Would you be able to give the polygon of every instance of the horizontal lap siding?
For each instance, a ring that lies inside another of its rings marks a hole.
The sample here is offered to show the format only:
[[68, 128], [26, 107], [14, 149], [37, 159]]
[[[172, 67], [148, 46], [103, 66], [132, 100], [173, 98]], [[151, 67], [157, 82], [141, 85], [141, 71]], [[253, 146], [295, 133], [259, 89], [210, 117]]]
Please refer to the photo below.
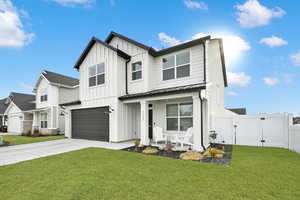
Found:
[[185, 50], [190, 50], [191, 61], [190, 70], [190, 76], [188, 77], [178, 79], [174, 79], [165, 81], [162, 80], [162, 58], [163, 58], [169, 55], [173, 55], [181, 51], [163, 56], [157, 57], [152, 60], [152, 62], [150, 78], [151, 89], [158, 89], [167, 88], [185, 85], [193, 84], [202, 83], [204, 79], [204, 71], [203, 73], [204, 67], [203, 51], [203, 47], [202, 45], [198, 45], [191, 48]]

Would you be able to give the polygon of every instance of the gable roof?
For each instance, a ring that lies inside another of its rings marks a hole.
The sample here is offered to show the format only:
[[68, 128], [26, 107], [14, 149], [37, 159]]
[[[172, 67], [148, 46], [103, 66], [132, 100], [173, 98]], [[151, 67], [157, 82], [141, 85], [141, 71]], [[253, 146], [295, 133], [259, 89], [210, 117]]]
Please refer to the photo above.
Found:
[[36, 106], [35, 101], [35, 95], [26, 94], [13, 92], [11, 93], [10, 93], [9, 97], [14, 104], [20, 109], [23, 111], [26, 111], [35, 109]]
[[211, 39], [211, 36], [207, 36], [203, 37], [193, 40], [176, 45], [171, 47], [160, 50], [158, 50], [158, 51], [153, 48], [139, 42], [135, 40], [129, 38], [125, 36], [118, 33], [112, 31], [108, 36], [105, 41], [108, 45], [114, 37], [118, 37], [126, 41], [135, 45], [148, 51], [150, 55], [154, 56], [155, 57], [160, 56], [171, 53], [177, 51], [194, 46], [202, 43], [206, 41]]
[[0, 102], [0, 114], [3, 115], [4, 114], [6, 110], [9, 105], [9, 103], [7, 103], [8, 98], [4, 98], [6, 99], [1, 99]]
[[95, 37], [92, 37], [90, 41], [86, 47], [77, 61], [74, 67], [74, 68], [79, 69], [80, 66], [91, 49], [95, 43], [99, 43], [112, 50], [116, 52], [118, 56], [122, 57], [127, 60], [131, 58], [131, 56], [120, 50], [106, 43]]
[[233, 108], [229, 109], [226, 110], [228, 110], [235, 113], [239, 115], [246, 115], [247, 113], [246, 108]]
[[50, 83], [60, 85], [68, 86], [73, 87], [79, 85], [79, 79], [78, 79], [71, 77], [67, 76], [52, 72], [45, 70], [42, 73], [42, 74]]
[[[151, 56], [156, 57], [164, 55], [178, 51], [195, 46], [200, 44], [204, 44], [206, 40], [211, 40], [211, 36], [210, 35], [196, 39], [186, 42], [167, 48], [158, 51], [151, 47], [129, 38], [121, 34], [111, 31], [109, 35], [107, 37], [104, 42], [100, 40], [95, 37], [93, 37], [75, 64], [74, 68], [79, 69], [80, 66], [92, 47], [96, 42], [98, 42], [107, 47], [117, 52], [119, 56], [120, 56], [126, 59], [131, 59], [130, 55], [129, 55], [122, 51], [114, 47], [109, 44], [112, 40], [114, 37], [118, 37], [141, 48], [146, 50]], [[214, 40], [218, 40], [220, 48], [222, 66], [224, 83], [225, 87], [227, 87], [228, 86], [226, 70], [224, 52], [222, 39], [216, 39]]]

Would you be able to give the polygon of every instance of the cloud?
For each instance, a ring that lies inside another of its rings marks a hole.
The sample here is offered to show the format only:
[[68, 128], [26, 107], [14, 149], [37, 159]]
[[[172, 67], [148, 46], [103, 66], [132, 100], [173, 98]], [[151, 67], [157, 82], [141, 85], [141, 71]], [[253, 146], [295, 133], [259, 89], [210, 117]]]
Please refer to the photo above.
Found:
[[237, 35], [232, 34], [212, 33], [207, 33], [209, 34], [203, 33], [198, 33], [193, 36], [193, 39], [195, 39], [209, 35], [210, 35], [214, 38], [222, 38], [223, 40], [224, 51], [226, 64], [227, 68], [232, 68], [241, 57], [242, 53], [250, 50], [252, 48], [251, 47], [248, 42], [244, 40], [244, 39]]
[[[16, 8], [15, 8], [10, 0], [0, 0], [0, 48], [3, 47], [7, 47], [20, 48], [28, 44], [33, 40], [34, 34], [32, 33], [28, 33], [25, 31], [18, 12]], [[25, 11], [23, 11], [25, 10], [21, 11], [21, 15], [24, 15]], [[29, 17], [28, 13], [27, 14]]]
[[58, 3], [64, 6], [72, 6], [81, 4], [82, 5], [90, 5], [90, 4], [95, 2], [97, 0], [51, 0]]
[[239, 4], [234, 7], [238, 10], [237, 14], [238, 16], [237, 20], [240, 24], [243, 27], [248, 28], [252, 28], [260, 26], [268, 25], [270, 22], [272, 18], [282, 18], [286, 13], [284, 10], [279, 7], [276, 7], [272, 9], [270, 9], [260, 4], [258, 0], [248, 0], [243, 4]]
[[243, 72], [238, 73], [228, 72], [227, 71], [227, 76], [229, 84], [229, 86], [236, 87], [245, 87], [249, 85], [251, 81], [251, 77], [247, 75]]
[[26, 84], [26, 83], [21, 82], [20, 84], [19, 82], [19, 86], [23, 89], [32, 91], [34, 87], [34, 86]]
[[202, 2], [193, 1], [189, 0], [185, 0], [183, 1], [186, 7], [188, 8], [195, 9], [208, 10], [208, 7], [206, 3]]
[[276, 47], [286, 45], [288, 44], [288, 42], [281, 38], [274, 36], [270, 36], [272, 37], [262, 38], [260, 41], [261, 44], [264, 44], [269, 46], [273, 48]]
[[280, 82], [279, 79], [270, 77], [264, 77], [263, 80], [266, 85], [273, 86], [279, 83]]
[[229, 96], [238, 96], [238, 94], [236, 92], [230, 91], [226, 94]]
[[158, 36], [162, 44], [168, 46], [166, 47], [174, 46], [181, 43], [180, 41], [175, 38], [170, 36], [165, 33], [162, 32], [158, 34]]
[[290, 57], [292, 61], [295, 66], [299, 66], [300, 68], [300, 49], [297, 53], [290, 55]]

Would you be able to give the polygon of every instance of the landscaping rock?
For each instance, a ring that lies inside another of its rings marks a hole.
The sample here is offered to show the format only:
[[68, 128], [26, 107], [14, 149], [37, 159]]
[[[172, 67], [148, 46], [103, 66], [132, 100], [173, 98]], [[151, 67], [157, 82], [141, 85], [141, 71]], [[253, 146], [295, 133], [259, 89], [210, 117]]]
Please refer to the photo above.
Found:
[[159, 150], [156, 148], [151, 147], [147, 147], [147, 148], [143, 150], [143, 153], [148, 154], [156, 154]]
[[182, 153], [180, 156], [180, 159], [185, 160], [191, 160], [198, 161], [204, 158], [204, 157], [201, 153], [197, 152], [184, 152], [186, 153]]

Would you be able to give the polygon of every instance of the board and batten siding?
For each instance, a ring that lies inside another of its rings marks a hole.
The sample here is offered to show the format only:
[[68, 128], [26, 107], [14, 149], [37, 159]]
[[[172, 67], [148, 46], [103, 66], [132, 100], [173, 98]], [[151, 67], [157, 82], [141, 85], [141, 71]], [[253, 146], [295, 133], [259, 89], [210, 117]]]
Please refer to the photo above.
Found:
[[[102, 98], [117, 97], [119, 92], [120, 87], [125, 87], [125, 84], [120, 82], [118, 79], [118, 73], [121, 72], [117, 69], [121, 67], [118, 63], [118, 56], [116, 52], [110, 49], [99, 43], [95, 43], [86, 57], [82, 63], [80, 67], [80, 100], [84, 102], [84, 101], [88, 101], [95, 100]], [[105, 63], [105, 84], [92, 87], [89, 87], [89, 77], [88, 73], [89, 73], [88, 69], [92, 66], [101, 63]], [[119, 64], [123, 65], [122, 63]], [[125, 74], [122, 75], [125, 76]]]
[[[127, 71], [128, 89], [128, 93], [131, 94], [135, 93], [146, 92], [148, 89], [148, 84], [147, 86], [148, 80], [148, 68], [149, 70], [148, 59], [149, 55], [147, 51], [135, 45], [120, 38], [116, 37], [114, 37], [109, 44], [117, 48], [130, 55], [131, 59], [127, 66]], [[132, 64], [139, 61], [142, 62], [142, 79], [132, 81]], [[125, 80], [124, 83], [125, 85]]]
[[65, 88], [61, 87], [60, 89], [59, 87], [59, 104], [61, 104], [65, 103], [79, 100], [79, 87], [76, 87], [72, 89], [70, 88]]
[[[151, 79], [150, 86], [151, 90], [152, 90], [175, 87], [180, 86], [194, 84], [203, 83], [204, 79], [204, 75], [203, 71], [204, 67], [203, 48], [203, 45], [198, 45], [187, 49], [162, 56], [157, 57], [152, 59], [150, 67], [151, 71], [150, 72], [150, 81]], [[171, 55], [175, 55], [179, 53], [185, 51], [190, 51], [190, 75], [191, 76], [182, 78], [169, 80], [164, 81], [162, 77], [162, 60], [163, 58]]]

